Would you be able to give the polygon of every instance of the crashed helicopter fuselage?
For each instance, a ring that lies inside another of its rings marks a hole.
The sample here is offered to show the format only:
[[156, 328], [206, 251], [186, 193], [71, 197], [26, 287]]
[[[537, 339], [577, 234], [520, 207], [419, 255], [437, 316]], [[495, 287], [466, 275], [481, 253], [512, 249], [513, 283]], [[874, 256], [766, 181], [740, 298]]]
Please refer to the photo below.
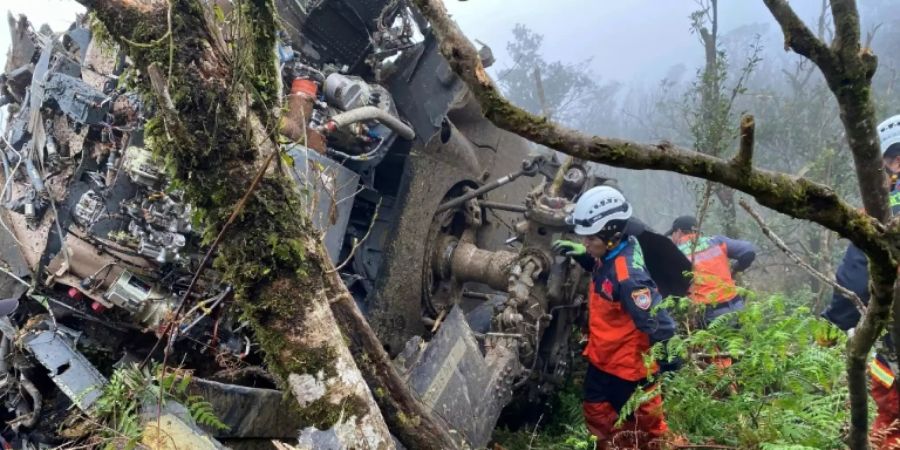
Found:
[[[426, 22], [403, 2], [348, 0], [320, 1], [277, 1], [286, 30], [277, 49], [285, 90], [285, 137], [298, 143], [285, 148], [331, 259], [412, 390], [475, 448], [486, 445], [502, 409], [514, 398], [538, 402], [564, 381], [575, 353], [570, 333], [582, 312], [587, 275], [550, 251], [550, 243], [567, 231], [564, 219], [576, 195], [599, 182], [581, 161], [559, 162], [538, 154], [522, 139], [498, 129], [484, 118], [476, 101], [442, 58]], [[1, 296], [21, 300], [19, 308], [0, 321], [0, 379], [9, 389], [0, 412], [13, 426], [2, 437], [10, 441], [55, 444], [66, 439], [57, 432], [71, 405], [87, 414], [115, 367], [160, 356], [153, 346], [187, 287], [205, 251], [191, 209], [142, 140], [141, 128], [150, 111], [136, 96], [116, 85], [129, 63], [118, 51], [92, 38], [83, 20], [58, 37], [47, 30], [34, 31], [23, 18], [11, 21], [14, 43], [0, 86], [0, 100], [11, 108], [0, 150], [4, 173], [0, 237], [7, 276], [0, 280]], [[170, 361], [177, 361], [200, 377], [192, 389], [209, 399], [230, 430], [212, 432], [218, 439], [250, 442], [293, 437], [303, 425], [286, 407], [254, 344], [254, 337], [230, 304], [231, 288], [208, 269], [191, 294], [194, 306], [179, 324]], [[684, 257], [672, 266], [679, 274], [690, 267]], [[677, 292], [679, 280], [660, 286]]]

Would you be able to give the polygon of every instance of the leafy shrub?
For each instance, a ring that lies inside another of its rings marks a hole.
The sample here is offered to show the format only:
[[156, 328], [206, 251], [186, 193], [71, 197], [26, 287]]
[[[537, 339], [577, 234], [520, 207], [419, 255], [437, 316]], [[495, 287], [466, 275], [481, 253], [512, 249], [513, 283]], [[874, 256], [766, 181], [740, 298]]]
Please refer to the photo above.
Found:
[[117, 369], [112, 375], [101, 396], [93, 406], [95, 419], [103, 425], [97, 428], [96, 433], [106, 448], [135, 448], [141, 439], [144, 429], [140, 416], [142, 406], [149, 404], [154, 405], [161, 401], [177, 401], [187, 408], [193, 420], [200, 424], [216, 429], [225, 429], [229, 427], [220, 421], [213, 410], [212, 405], [200, 396], [189, 395], [188, 390], [192, 377], [190, 372], [158, 366], [151, 369], [133, 365]]
[[[744, 448], [785, 449], [815, 448], [819, 449], [842, 448], [841, 435], [848, 421], [848, 393], [845, 373], [844, 336], [830, 324], [813, 316], [807, 307], [794, 304], [779, 294], [766, 299], [748, 302], [745, 311], [716, 319], [707, 329], [693, 331], [673, 339], [668, 346], [669, 354], [681, 355], [687, 362], [681, 370], [663, 375], [662, 385], [667, 419], [672, 430], [687, 437], [692, 443], [711, 442]], [[726, 368], [711, 362], [715, 357], [723, 354], [734, 358], [734, 364]], [[659, 357], [663, 354], [658, 346], [653, 352]]]
[[498, 448], [513, 450], [591, 450], [595, 448], [596, 439], [591, 436], [586, 427], [582, 415], [581, 388], [580, 383], [568, 383], [564, 389], [560, 391], [550, 408], [542, 417], [549, 420], [539, 422], [535, 427], [514, 431], [500, 429], [495, 431], [494, 438]]
[[[680, 356], [685, 359], [684, 368], [660, 376], [666, 416], [671, 431], [693, 443], [726, 445], [744, 449], [779, 450], [837, 449], [845, 447], [841, 440], [849, 418], [844, 354], [845, 338], [842, 332], [815, 316], [796, 299], [775, 295], [767, 298], [750, 300], [744, 311], [717, 319], [705, 330], [687, 329], [668, 342], [668, 357]], [[594, 441], [588, 434], [582, 417], [580, 382], [568, 386], [560, 393], [547, 417], [552, 418], [537, 429], [495, 432], [495, 438], [502, 448], [530, 450], [556, 449], [585, 450], [594, 448]], [[667, 307], [677, 315], [688, 310], [685, 301], [669, 299]], [[733, 357], [734, 363], [729, 367], [720, 367], [710, 362], [716, 355]], [[661, 346], [655, 346], [650, 357], [660, 359], [667, 357]], [[640, 400], [635, 395], [625, 407], [625, 411], [633, 410]]]

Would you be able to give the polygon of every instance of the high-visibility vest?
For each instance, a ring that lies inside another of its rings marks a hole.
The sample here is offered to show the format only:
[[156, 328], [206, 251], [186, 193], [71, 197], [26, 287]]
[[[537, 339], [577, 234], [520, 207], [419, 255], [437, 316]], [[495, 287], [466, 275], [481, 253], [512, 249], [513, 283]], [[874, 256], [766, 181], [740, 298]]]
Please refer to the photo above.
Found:
[[716, 304], [732, 300], [738, 293], [737, 289], [731, 274], [731, 268], [727, 253], [727, 245], [719, 239], [702, 236], [694, 240], [695, 235], [691, 234], [684, 237], [678, 245], [679, 249], [693, 262], [693, 281], [688, 295], [694, 303], [705, 304]]

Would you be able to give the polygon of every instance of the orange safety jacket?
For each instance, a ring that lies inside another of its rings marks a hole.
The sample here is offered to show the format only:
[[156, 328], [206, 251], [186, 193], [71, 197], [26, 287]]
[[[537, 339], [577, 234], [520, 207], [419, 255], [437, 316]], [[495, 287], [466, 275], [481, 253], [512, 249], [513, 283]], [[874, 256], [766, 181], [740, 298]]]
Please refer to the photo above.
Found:
[[688, 234], [676, 243], [681, 251], [693, 262], [693, 281], [689, 292], [689, 296], [695, 304], [718, 304], [732, 300], [739, 294], [732, 276], [729, 255], [735, 253], [729, 247], [729, 242], [733, 247], [738, 247], [750, 256], [750, 262], [755, 256], [755, 250], [748, 242], [727, 239], [721, 236], [698, 236], [694, 234]]
[[667, 340], [674, 335], [675, 323], [664, 309], [650, 310], [662, 301], [654, 283], [645, 268], [639, 244], [633, 237], [614, 249], [601, 261], [595, 260], [589, 294], [589, 340], [583, 354], [597, 369], [629, 381], [643, 380], [659, 369], [654, 361], [648, 369], [644, 359], [653, 343]]

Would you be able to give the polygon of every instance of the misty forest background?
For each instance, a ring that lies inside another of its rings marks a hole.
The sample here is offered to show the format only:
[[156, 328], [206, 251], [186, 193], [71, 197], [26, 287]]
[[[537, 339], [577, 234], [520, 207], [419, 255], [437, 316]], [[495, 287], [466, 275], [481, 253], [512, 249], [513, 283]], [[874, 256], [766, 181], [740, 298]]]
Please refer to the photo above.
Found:
[[[698, 11], [683, 20], [707, 58], [698, 68], [676, 63], [654, 84], [628, 84], [606, 81], [601, 70], [593, 69], [615, 61], [560, 61], [542, 48], [543, 36], [522, 25], [516, 25], [506, 49], [512, 64], [498, 64], [490, 69], [504, 94], [512, 101], [532, 113], [548, 116], [554, 121], [594, 135], [612, 136], [647, 142], [667, 141], [728, 159], [737, 152], [739, 116], [746, 111], [756, 117], [756, 146], [754, 158], [759, 167], [800, 175], [829, 186], [857, 205], [859, 194], [837, 104], [816, 67], [798, 54], [784, 51], [782, 30], [766, 24], [748, 24], [726, 32], [718, 31], [721, 11], [714, 10], [712, 1], [698, 1]], [[708, 196], [706, 182], [666, 172], [633, 170], [596, 166], [597, 172], [615, 179], [636, 207], [636, 215], [660, 232], [667, 229], [676, 216], [700, 213], [709, 198], [702, 223], [704, 233], [726, 234], [755, 242], [760, 248], [758, 260], [743, 276], [743, 285], [760, 293], [777, 292], [804, 298], [816, 313], [826, 306], [832, 290], [792, 262], [763, 235], [755, 221], [737, 205], [737, 198], [753, 199], [715, 185]], [[879, 68], [873, 83], [879, 121], [900, 112], [900, 93], [898, 89], [900, 62], [900, 10], [889, 0], [866, 1], [859, 5], [865, 43], [879, 56]], [[822, 227], [765, 210], [767, 224], [797, 253], [822, 273], [833, 274], [847, 243]], [[833, 29], [826, 0], [822, 2], [822, 13], [809, 26], [820, 36], [830, 42]]]

